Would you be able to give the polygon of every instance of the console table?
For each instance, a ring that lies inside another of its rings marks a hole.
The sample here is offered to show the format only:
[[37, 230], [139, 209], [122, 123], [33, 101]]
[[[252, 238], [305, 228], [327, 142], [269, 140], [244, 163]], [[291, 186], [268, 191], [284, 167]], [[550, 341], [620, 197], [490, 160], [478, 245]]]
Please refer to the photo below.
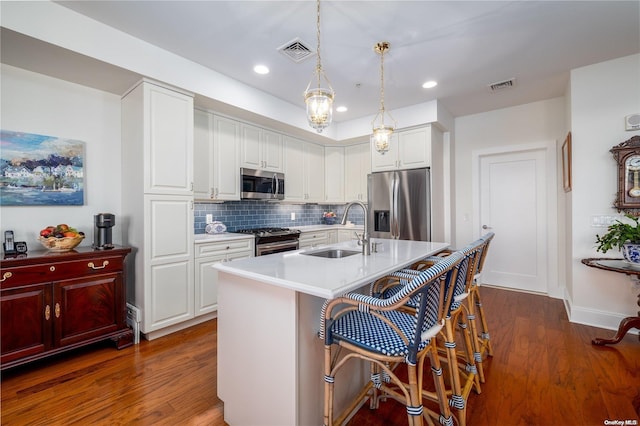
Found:
[[131, 345], [133, 341], [133, 333], [126, 323], [126, 285], [124, 269], [125, 257], [131, 252], [130, 248], [117, 247], [110, 250], [96, 250], [84, 247], [61, 253], [37, 250], [16, 256], [3, 258], [0, 263], [0, 303], [1, 321], [0, 325], [2, 345], [0, 352], [0, 370], [12, 367], [102, 340], [110, 339], [114, 341], [118, 349]]
[[[619, 273], [623, 273], [629, 276], [632, 281], [640, 281], [640, 265], [636, 266], [620, 259], [602, 258], [587, 258], [580, 261], [588, 266]], [[592, 340], [592, 344], [601, 346], [608, 344], [615, 344], [619, 342], [631, 328], [635, 328], [640, 329], [640, 311], [638, 311], [638, 316], [627, 317], [622, 320], [620, 324], [617, 332], [613, 338], [609, 339], [596, 338]], [[640, 306], [640, 292], [638, 295], [638, 306]]]

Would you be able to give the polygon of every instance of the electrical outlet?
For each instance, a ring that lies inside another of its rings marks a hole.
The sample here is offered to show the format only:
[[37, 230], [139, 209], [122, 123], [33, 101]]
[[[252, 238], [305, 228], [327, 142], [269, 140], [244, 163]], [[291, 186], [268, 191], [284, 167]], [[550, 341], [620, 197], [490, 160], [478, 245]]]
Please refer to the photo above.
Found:
[[209, 224], [213, 222], [213, 215], [211, 214], [206, 214], [206, 224]]
[[291, 212], [291, 220], [295, 220], [296, 219], [296, 215], [295, 212]]

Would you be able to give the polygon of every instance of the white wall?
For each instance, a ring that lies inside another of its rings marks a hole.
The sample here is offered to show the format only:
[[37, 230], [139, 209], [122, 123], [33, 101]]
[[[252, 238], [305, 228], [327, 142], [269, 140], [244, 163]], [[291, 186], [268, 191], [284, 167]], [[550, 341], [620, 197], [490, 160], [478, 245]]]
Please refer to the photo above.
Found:
[[586, 267], [580, 263], [581, 258], [596, 257], [621, 257], [619, 252], [599, 253], [595, 251], [595, 234], [602, 234], [607, 229], [591, 227], [591, 216], [617, 213], [612, 206], [617, 188], [617, 167], [609, 150], [614, 146], [640, 133], [640, 131], [624, 131], [624, 116], [634, 113], [640, 113], [640, 54], [613, 60], [573, 70], [571, 74], [571, 128], [573, 140], [573, 188], [568, 205], [573, 239], [570, 246], [572, 278], [568, 300], [571, 311], [571, 319], [577, 322], [602, 325], [611, 328], [616, 328], [621, 318], [637, 314], [637, 291], [632, 288], [629, 279], [625, 275]]
[[472, 151], [507, 146], [546, 143], [553, 141], [562, 141], [564, 137], [565, 122], [564, 97], [552, 99], [498, 110], [456, 118], [455, 125], [454, 160], [455, 164], [455, 213], [456, 245], [469, 243], [480, 231], [473, 229], [472, 219], [474, 210], [472, 188]]
[[2, 129], [68, 138], [85, 142], [85, 206], [35, 206], [29, 207], [3, 206], [0, 215], [1, 231], [14, 230], [16, 241], [26, 241], [30, 250], [42, 247], [37, 240], [39, 230], [46, 226], [65, 223], [86, 233], [86, 237], [81, 246], [91, 245], [93, 232], [93, 215], [106, 211], [116, 215], [116, 226], [113, 231], [114, 242], [119, 245], [122, 240], [118, 224], [121, 207], [120, 195], [121, 177], [120, 97], [110, 94], [6, 65], [1, 65], [1, 107], [0, 124]]

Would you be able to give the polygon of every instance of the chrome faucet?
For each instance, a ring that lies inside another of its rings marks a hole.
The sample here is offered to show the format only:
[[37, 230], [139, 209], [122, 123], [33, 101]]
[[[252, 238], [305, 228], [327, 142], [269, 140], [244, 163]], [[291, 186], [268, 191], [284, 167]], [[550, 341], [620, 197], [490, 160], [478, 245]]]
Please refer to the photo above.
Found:
[[362, 237], [358, 236], [358, 245], [362, 245], [363, 249], [362, 254], [365, 255], [370, 255], [371, 253], [370, 238], [368, 226], [368, 210], [367, 205], [360, 201], [352, 201], [346, 205], [344, 213], [341, 222], [342, 225], [346, 225], [347, 217], [348, 213], [350, 209], [353, 205], [357, 205], [361, 206], [364, 212], [364, 232], [362, 235]]

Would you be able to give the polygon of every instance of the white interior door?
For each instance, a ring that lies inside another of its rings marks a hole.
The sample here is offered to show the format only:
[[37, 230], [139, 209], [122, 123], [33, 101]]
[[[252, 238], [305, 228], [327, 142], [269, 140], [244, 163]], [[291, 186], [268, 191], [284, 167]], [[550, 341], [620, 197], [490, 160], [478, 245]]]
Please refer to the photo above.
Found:
[[547, 293], [547, 228], [546, 209], [547, 205], [546, 162], [546, 153], [544, 149], [531, 150], [483, 155], [479, 157], [479, 168], [480, 190], [479, 203], [481, 234], [492, 231], [496, 234], [492, 242], [482, 275], [482, 281], [487, 284], [529, 291]]

